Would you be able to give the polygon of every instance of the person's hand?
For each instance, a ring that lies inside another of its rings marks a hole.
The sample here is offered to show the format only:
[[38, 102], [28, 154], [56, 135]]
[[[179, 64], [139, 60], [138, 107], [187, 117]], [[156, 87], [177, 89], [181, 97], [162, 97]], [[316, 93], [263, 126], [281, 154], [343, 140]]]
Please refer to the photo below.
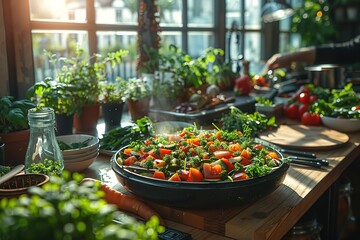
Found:
[[289, 68], [291, 65], [292, 61], [290, 55], [291, 54], [279, 54], [279, 53], [274, 55], [267, 61], [266, 66], [268, 70], [272, 70], [280, 68]]

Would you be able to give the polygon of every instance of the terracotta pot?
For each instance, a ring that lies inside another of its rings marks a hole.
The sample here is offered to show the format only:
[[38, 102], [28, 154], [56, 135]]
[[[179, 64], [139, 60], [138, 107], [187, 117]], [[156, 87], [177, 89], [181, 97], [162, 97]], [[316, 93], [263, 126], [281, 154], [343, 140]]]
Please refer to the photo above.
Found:
[[30, 130], [28, 129], [26, 130], [17, 131], [13, 132], [4, 134], [5, 133], [0, 133], [0, 137], [1, 137], [3, 143], [5, 144], [4, 149], [4, 158], [5, 156], [4, 162], [3, 160], [4, 165], [11, 166], [15, 166], [19, 164], [24, 164], [25, 158], [30, 136]]
[[143, 117], [148, 115], [149, 111], [149, 107], [150, 99], [151, 98], [147, 97], [136, 101], [129, 99], [128, 102], [128, 106], [130, 114], [132, 121], [135, 121]]
[[100, 112], [100, 105], [101, 104], [97, 103], [96, 104], [90, 105], [82, 108], [82, 111], [80, 115], [76, 114], [74, 116], [74, 122], [73, 122], [75, 130], [75, 133], [83, 133], [95, 135], [97, 131], [96, 126], [97, 128], [97, 122], [99, 118]]

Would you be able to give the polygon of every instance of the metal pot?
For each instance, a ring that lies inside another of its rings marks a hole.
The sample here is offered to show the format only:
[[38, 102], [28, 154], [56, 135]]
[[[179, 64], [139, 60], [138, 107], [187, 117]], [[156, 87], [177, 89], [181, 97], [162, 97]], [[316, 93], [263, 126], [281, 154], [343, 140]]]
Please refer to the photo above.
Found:
[[320, 65], [307, 67], [304, 69], [308, 71], [309, 78], [315, 86], [332, 89], [341, 88], [344, 86], [345, 78], [345, 69], [344, 67], [340, 65], [330, 64], [323, 64], [325, 65]]

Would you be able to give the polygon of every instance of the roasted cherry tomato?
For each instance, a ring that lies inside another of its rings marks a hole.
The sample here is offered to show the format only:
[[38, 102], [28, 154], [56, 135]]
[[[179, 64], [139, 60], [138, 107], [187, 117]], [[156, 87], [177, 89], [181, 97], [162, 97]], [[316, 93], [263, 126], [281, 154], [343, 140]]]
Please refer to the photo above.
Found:
[[201, 182], [203, 180], [203, 176], [201, 172], [198, 169], [194, 168], [190, 168], [189, 171], [189, 175], [187, 181], [192, 182]]
[[220, 179], [220, 173], [222, 172], [222, 168], [221, 165], [218, 164], [214, 165], [209, 163], [205, 163], [203, 164], [203, 168], [204, 178], [207, 179]]

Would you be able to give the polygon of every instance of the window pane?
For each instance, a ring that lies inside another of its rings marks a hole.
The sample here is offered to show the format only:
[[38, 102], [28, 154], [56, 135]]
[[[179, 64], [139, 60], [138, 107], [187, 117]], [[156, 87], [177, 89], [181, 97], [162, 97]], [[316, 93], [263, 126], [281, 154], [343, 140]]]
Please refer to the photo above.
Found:
[[245, 14], [244, 12], [245, 20], [245, 28], [250, 28], [248, 27], [255, 28], [260, 28], [261, 26], [261, 10], [262, 6], [261, 4], [261, 0], [246, 0], [245, 3]]
[[108, 54], [106, 53], [117, 51], [122, 49], [124, 50], [128, 50], [128, 56], [121, 60], [123, 61], [113, 69], [111, 69], [111, 74], [108, 75], [108, 81], [114, 81], [118, 75], [119, 76], [124, 79], [127, 79], [131, 77], [135, 77], [136, 75], [137, 48], [137, 32], [97, 32], [98, 52], [105, 56]]
[[33, 53], [34, 62], [35, 70], [35, 81], [37, 82], [41, 81], [46, 77], [54, 77], [54, 67], [49, 63], [47, 58], [44, 54], [44, 50], [50, 51], [55, 54], [59, 56], [73, 56], [75, 52], [77, 45], [86, 51], [88, 51], [88, 40], [87, 33], [83, 31], [78, 31], [74, 32], [68, 31], [32, 31]]
[[188, 0], [188, 11], [187, 9], [188, 17], [188, 25], [194, 27], [198, 26], [202, 26], [213, 27], [214, 25], [214, 0]]
[[241, 4], [240, 0], [226, 0], [226, 26], [227, 28], [231, 28], [232, 24], [234, 21], [240, 26], [242, 22], [241, 19]]
[[160, 16], [160, 26], [182, 26], [182, 0], [158, 0], [157, 2], [159, 10]]
[[95, 0], [96, 23], [113, 24], [119, 23], [137, 25], [137, 0], [118, 1], [108, 0]]
[[244, 58], [249, 61], [252, 62], [258, 62], [260, 61], [261, 43], [260, 39], [261, 37], [260, 33], [252, 33], [246, 32], [244, 38], [245, 38], [244, 53]]
[[188, 35], [188, 54], [193, 57], [197, 57], [204, 53], [204, 50], [209, 47], [214, 46], [214, 37], [213, 33], [209, 32], [190, 32]]
[[181, 38], [182, 35], [181, 32], [162, 32], [160, 33], [161, 41], [161, 48], [165, 51], [168, 49], [169, 45], [174, 45], [178, 47], [180, 49], [182, 49], [182, 45]]
[[30, 0], [30, 12], [31, 20], [46, 20], [66, 22], [70, 21], [73, 22], [86, 22], [86, 0], [55, 0], [57, 1], [51, 0]]

